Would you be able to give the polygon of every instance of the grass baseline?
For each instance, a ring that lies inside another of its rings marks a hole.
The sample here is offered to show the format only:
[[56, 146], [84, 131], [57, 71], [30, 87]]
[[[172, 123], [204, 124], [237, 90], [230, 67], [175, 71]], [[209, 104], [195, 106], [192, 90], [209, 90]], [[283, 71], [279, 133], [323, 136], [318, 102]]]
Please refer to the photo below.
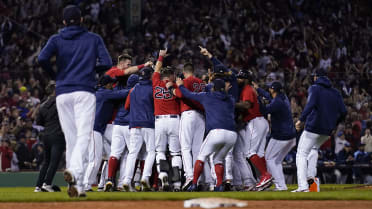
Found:
[[66, 193], [66, 187], [62, 187], [62, 192], [50, 193], [34, 193], [32, 187], [6, 187], [0, 188], [0, 202], [56, 202], [79, 201], [109, 201], [132, 200], [171, 200], [169, 201], [184, 200], [202, 197], [220, 197], [233, 198], [243, 200], [368, 200], [372, 201], [372, 189], [364, 189], [357, 187], [361, 185], [321, 185], [321, 192], [317, 193], [291, 193], [290, 191], [296, 188], [296, 185], [289, 185], [289, 191], [275, 192], [266, 191], [260, 192], [177, 192], [179, 193], [171, 192], [112, 192], [108, 193], [100, 192], [91, 192], [87, 193], [88, 198], [69, 198]]

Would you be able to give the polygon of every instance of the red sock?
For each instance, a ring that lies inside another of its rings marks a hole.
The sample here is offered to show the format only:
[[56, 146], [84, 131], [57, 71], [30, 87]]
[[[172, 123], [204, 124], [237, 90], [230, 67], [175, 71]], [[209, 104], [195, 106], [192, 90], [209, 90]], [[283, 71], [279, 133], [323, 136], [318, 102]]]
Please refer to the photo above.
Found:
[[197, 184], [197, 182], [203, 170], [204, 166], [204, 162], [199, 160], [198, 159], [195, 163], [194, 167], [194, 171], [193, 184]]
[[142, 176], [144, 168], [145, 161], [143, 160], [140, 161], [141, 177]]
[[216, 185], [217, 187], [221, 185], [222, 185], [224, 172], [224, 168], [223, 164], [215, 164], [215, 166], [214, 166], [217, 178], [217, 182]]
[[113, 179], [114, 176], [116, 172], [118, 164], [118, 159], [117, 159], [114, 157], [110, 157], [109, 161], [108, 162], [108, 179]]
[[261, 160], [263, 159], [261, 158], [256, 154], [254, 155], [249, 158], [254, 165], [259, 171], [261, 175], [263, 175], [267, 173], [266, 164], [265, 160]]
[[260, 159], [262, 162], [266, 170], [267, 170], [266, 160], [265, 157], [261, 157]]

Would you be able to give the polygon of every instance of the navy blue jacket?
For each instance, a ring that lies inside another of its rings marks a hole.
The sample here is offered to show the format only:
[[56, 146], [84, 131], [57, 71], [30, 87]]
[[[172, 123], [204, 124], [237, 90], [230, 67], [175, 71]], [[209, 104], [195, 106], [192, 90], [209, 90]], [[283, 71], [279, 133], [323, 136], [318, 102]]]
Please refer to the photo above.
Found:
[[[56, 82], [56, 95], [78, 91], [87, 91], [92, 93], [96, 92], [94, 88], [96, 84], [95, 73], [96, 70], [104, 70], [110, 68], [112, 64], [111, 58], [106, 48], [102, 39], [99, 35], [89, 32], [86, 29], [79, 26], [69, 26], [62, 29], [59, 34], [53, 35], [48, 41], [46, 45], [39, 54], [38, 61], [44, 70], [46, 70]], [[55, 54], [57, 58], [57, 74], [55, 75], [50, 62], [50, 58]]]
[[106, 127], [108, 123], [112, 118], [114, 107], [114, 100], [116, 100], [120, 99], [125, 100], [129, 92], [130, 91], [126, 89], [120, 90], [112, 90], [103, 88], [99, 88], [96, 93], [96, 110], [95, 117], [94, 130], [101, 133], [103, 135], [105, 131]]
[[206, 131], [208, 132], [214, 129], [224, 129], [232, 131], [235, 131], [235, 125], [234, 114], [235, 102], [234, 98], [230, 95], [222, 92], [212, 91], [214, 92], [205, 92], [197, 93], [191, 92], [182, 85], [178, 88], [181, 90], [183, 96], [190, 99], [197, 101], [202, 104], [205, 110], [206, 116]]
[[228, 79], [224, 79], [227, 81], [231, 83], [231, 87], [228, 92], [231, 96], [232, 95], [235, 100], [235, 101], [239, 101], [240, 94], [239, 93], [239, 88], [238, 86], [236, 74], [232, 70], [227, 68], [223, 63], [216, 58], [214, 57], [212, 57], [211, 60], [214, 66], [220, 65], [224, 67], [226, 70], [226, 72], [230, 72], [232, 73], [231, 75]]
[[302, 122], [306, 121], [305, 126], [305, 130], [314, 133], [322, 135], [330, 135], [335, 128], [340, 119], [346, 115], [347, 111], [342, 98], [341, 94], [335, 89], [331, 85], [330, 80], [326, 77], [319, 77], [314, 84], [308, 90], [308, 94], [307, 103], [301, 115], [300, 120]]
[[[122, 100], [119, 106], [119, 108], [116, 117], [114, 121], [114, 124], [117, 125], [125, 126], [129, 125], [130, 117], [129, 112], [130, 111], [125, 109], [125, 101], [127, 100]], [[127, 81], [127, 85], [124, 89], [130, 90], [138, 81], [138, 75], [134, 74], [130, 76]]]
[[282, 93], [278, 94], [273, 100], [268, 94], [269, 93], [260, 88], [256, 90], [260, 96], [263, 96], [269, 100], [270, 104], [261, 106], [260, 110], [262, 114], [271, 114], [271, 135], [274, 139], [279, 140], [288, 140], [292, 139], [296, 137], [296, 132], [293, 121], [290, 103], [286, 95]]
[[130, 122], [129, 124], [130, 128], [140, 127], [143, 128], [154, 128], [154, 120], [155, 122], [154, 113], [154, 106], [152, 86], [152, 80], [140, 80], [131, 91], [129, 100], [130, 104]]

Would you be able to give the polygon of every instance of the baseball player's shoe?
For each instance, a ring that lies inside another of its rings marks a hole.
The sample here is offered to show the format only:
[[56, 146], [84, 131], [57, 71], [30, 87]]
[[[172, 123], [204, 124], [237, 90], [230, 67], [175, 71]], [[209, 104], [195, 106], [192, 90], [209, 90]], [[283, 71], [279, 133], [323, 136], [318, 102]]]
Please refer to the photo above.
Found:
[[54, 191], [51, 185], [46, 185], [46, 184], [45, 182], [42, 186], [41, 190], [47, 192], [54, 192]]
[[142, 191], [151, 191], [150, 182], [149, 184], [149, 179], [147, 178], [143, 178], [141, 179]]
[[67, 195], [68, 193], [69, 197], [78, 197], [79, 193], [78, 195], [78, 190], [76, 186], [76, 182], [74, 177], [70, 171], [66, 170], [65, 170], [63, 174], [64, 175], [64, 179], [68, 184]]
[[39, 187], [35, 187], [34, 192], [42, 192], [41, 188]]
[[267, 173], [263, 175], [262, 174], [260, 181], [256, 186], [256, 188], [265, 187], [267, 187], [268, 184], [272, 185], [271, 184], [273, 180], [273, 176], [272, 178], [271, 174]]
[[186, 181], [182, 187], [182, 191], [187, 191], [188, 189], [192, 184], [193, 178], [187, 178]]
[[210, 184], [209, 187], [208, 191], [213, 192], [215, 190], [215, 186], [212, 184]]
[[252, 186], [243, 186], [245, 187], [241, 190], [244, 191], [257, 191], [256, 186], [254, 185], [250, 185]]
[[83, 191], [79, 193], [78, 192], [78, 197], [83, 198], [87, 196], [85, 192]]
[[309, 189], [301, 189], [299, 188], [290, 192], [295, 192], [293, 193], [298, 192], [309, 192]]
[[187, 190], [189, 192], [193, 192], [197, 191], [197, 185], [196, 184], [192, 184]]
[[124, 183], [123, 186], [123, 191], [128, 192], [130, 191], [130, 187], [129, 184]]
[[161, 187], [162, 191], [169, 191], [170, 189], [168, 178], [168, 177], [167, 175], [163, 175], [163, 177], [162, 175], [160, 179], [161, 181], [161, 185], [162, 185]]
[[104, 187], [104, 192], [112, 192], [113, 190], [113, 185], [112, 181], [107, 181]]
[[103, 192], [104, 191], [104, 187], [98, 187], [97, 190], [97, 192]]
[[225, 190], [224, 191], [224, 186], [222, 185], [218, 186], [217, 185], [214, 189], [215, 192], [224, 192]]
[[227, 180], [225, 181], [224, 190], [227, 191], [232, 191], [232, 189], [231, 180]]

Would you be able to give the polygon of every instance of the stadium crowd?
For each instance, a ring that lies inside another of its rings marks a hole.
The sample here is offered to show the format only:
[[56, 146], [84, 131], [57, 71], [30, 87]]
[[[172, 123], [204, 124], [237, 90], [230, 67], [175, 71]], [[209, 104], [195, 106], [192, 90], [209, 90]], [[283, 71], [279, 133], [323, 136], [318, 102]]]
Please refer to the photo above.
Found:
[[[371, 133], [372, 121], [372, 24], [369, 12], [372, 7], [371, 1], [323, 0], [292, 0], [212, 1], [173, 1], [169, 0], [149, 1], [142, 1], [142, 21], [140, 25], [128, 28], [125, 21], [126, 1], [112, 0], [77, 0], [73, 1], [51, 0], [5, 0], [0, 3], [0, 111], [1, 171], [38, 170], [43, 160], [43, 145], [39, 139], [42, 128], [34, 123], [36, 110], [45, 98], [45, 87], [49, 80], [43, 73], [36, 60], [37, 56], [48, 37], [62, 27], [62, 20], [54, 14], [60, 14], [63, 7], [70, 3], [78, 4], [82, 9], [84, 17], [84, 26], [102, 36], [112, 57], [115, 58], [124, 52], [133, 55], [133, 65], [155, 59], [158, 48], [167, 48], [170, 55], [166, 61], [166, 65], [172, 65], [179, 71], [183, 68], [183, 63], [191, 61], [194, 65], [198, 76], [207, 82], [207, 72], [211, 65], [197, 50], [201, 44], [232, 69], [250, 69], [257, 77], [260, 86], [268, 86], [274, 81], [281, 81], [290, 100], [294, 121], [298, 118], [306, 103], [307, 89], [311, 84], [310, 75], [317, 68], [325, 69], [334, 86], [342, 93], [348, 112], [345, 122], [340, 125], [328, 142], [321, 147], [318, 163], [330, 179], [337, 179], [338, 183], [363, 181], [364, 172], [370, 172], [370, 168], [339, 167], [343, 165], [372, 164], [372, 137]], [[285, 163], [294, 165], [295, 148], [286, 158]]]

